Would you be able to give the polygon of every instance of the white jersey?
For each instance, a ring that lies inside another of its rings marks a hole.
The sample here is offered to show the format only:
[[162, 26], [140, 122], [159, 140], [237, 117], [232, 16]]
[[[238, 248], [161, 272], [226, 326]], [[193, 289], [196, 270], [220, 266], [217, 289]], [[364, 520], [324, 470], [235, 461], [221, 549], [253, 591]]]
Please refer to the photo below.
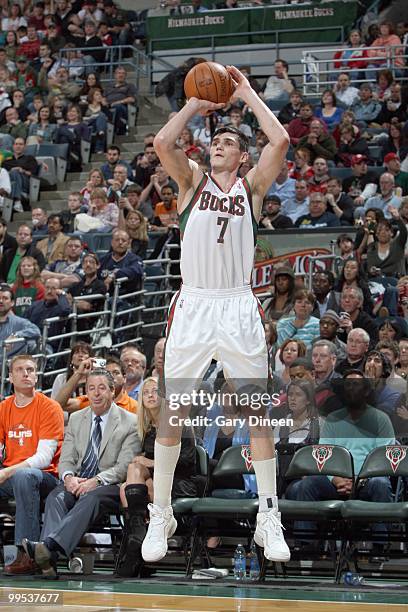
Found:
[[188, 287], [206, 289], [232, 289], [250, 285], [254, 259], [257, 225], [253, 215], [250, 186], [246, 179], [237, 178], [230, 191], [226, 194], [211, 177], [205, 173], [190, 202], [180, 216], [181, 246], [181, 273], [183, 284]]

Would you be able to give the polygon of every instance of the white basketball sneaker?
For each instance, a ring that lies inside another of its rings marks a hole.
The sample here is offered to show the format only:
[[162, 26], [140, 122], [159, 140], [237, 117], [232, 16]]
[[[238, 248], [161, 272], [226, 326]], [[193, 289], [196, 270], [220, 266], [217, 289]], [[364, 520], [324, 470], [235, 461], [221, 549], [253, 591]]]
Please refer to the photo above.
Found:
[[148, 508], [150, 512], [150, 520], [148, 528], [141, 550], [144, 561], [149, 562], [156, 562], [162, 559], [166, 555], [168, 548], [167, 539], [173, 535], [177, 527], [177, 522], [173, 515], [173, 511], [171, 506], [163, 509], [158, 506], [153, 504], [149, 504]]
[[264, 548], [264, 555], [268, 560], [278, 562], [288, 562], [290, 559], [290, 552], [283, 535], [283, 527], [281, 523], [281, 514], [277, 511], [273, 509], [263, 512], [258, 512], [256, 528], [254, 536], [255, 543], [259, 546]]

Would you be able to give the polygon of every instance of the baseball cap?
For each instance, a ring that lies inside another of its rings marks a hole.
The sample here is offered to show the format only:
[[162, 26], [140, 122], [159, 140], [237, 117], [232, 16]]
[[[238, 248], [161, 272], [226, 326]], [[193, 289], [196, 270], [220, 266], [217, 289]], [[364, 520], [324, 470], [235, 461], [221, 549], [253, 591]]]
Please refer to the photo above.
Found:
[[391, 152], [386, 155], [385, 155], [384, 159], [384, 163], [387, 163], [393, 160], [399, 160], [399, 156], [395, 153], [393, 152]]
[[24, 55], [20, 55], [16, 57], [16, 62], [27, 62], [27, 57]]
[[281, 205], [281, 199], [279, 196], [270, 194], [272, 195], [266, 195], [264, 199], [265, 202], [274, 202], [280, 205]]
[[325, 313], [321, 316], [321, 320], [325, 319], [329, 319], [333, 321], [338, 325], [340, 325], [340, 319], [339, 315], [333, 310], [329, 309], [325, 311]]
[[353, 155], [351, 158], [351, 164], [352, 166], [355, 165], [368, 161], [368, 160], [367, 156], [360, 154], [356, 154], [358, 155]]

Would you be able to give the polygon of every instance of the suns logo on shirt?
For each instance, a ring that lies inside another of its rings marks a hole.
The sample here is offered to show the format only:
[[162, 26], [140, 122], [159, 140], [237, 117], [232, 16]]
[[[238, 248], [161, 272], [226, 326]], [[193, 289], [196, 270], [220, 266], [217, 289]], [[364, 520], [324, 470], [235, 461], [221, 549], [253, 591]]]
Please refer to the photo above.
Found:
[[24, 424], [18, 424], [8, 431], [8, 438], [18, 440], [18, 444], [21, 446], [24, 446], [24, 440], [27, 438], [31, 438], [33, 434], [31, 430], [27, 428]]

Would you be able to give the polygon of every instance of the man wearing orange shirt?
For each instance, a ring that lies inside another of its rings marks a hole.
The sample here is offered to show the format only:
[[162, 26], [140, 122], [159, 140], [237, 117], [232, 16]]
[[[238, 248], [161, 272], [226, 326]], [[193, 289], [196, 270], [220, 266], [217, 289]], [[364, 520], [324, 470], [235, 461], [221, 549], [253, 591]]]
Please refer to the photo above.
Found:
[[23, 537], [38, 541], [40, 534], [40, 503], [58, 484], [58, 465], [64, 433], [64, 422], [63, 413], [57, 402], [36, 391], [35, 387], [37, 380], [37, 366], [35, 360], [29, 355], [18, 355], [12, 359], [10, 367], [10, 380], [14, 386], [15, 393], [0, 403], [0, 444], [4, 459], [0, 471], [0, 498], [14, 498], [16, 502], [15, 531], [15, 543], [18, 549], [17, 560], [4, 567], [4, 573], [12, 575], [32, 573], [36, 571], [35, 565], [22, 548]]
[[[81, 363], [77, 370], [61, 389], [56, 397], [56, 401], [59, 402], [62, 408], [70, 413], [86, 408], [90, 403], [88, 396], [84, 395], [72, 398], [72, 395], [76, 388], [80, 377], [89, 372], [93, 360], [89, 359]], [[116, 405], [132, 413], [136, 414], [138, 406], [137, 401], [130, 397], [125, 389], [125, 379], [124, 368], [119, 359], [111, 356], [107, 359], [106, 368], [112, 375], [114, 380], [114, 401]]]
[[157, 203], [155, 207], [154, 216], [152, 223], [152, 225], [161, 229], [167, 228], [171, 226], [178, 225], [177, 204], [177, 199], [176, 201], [174, 189], [170, 184], [163, 187], [161, 191], [162, 201]]

